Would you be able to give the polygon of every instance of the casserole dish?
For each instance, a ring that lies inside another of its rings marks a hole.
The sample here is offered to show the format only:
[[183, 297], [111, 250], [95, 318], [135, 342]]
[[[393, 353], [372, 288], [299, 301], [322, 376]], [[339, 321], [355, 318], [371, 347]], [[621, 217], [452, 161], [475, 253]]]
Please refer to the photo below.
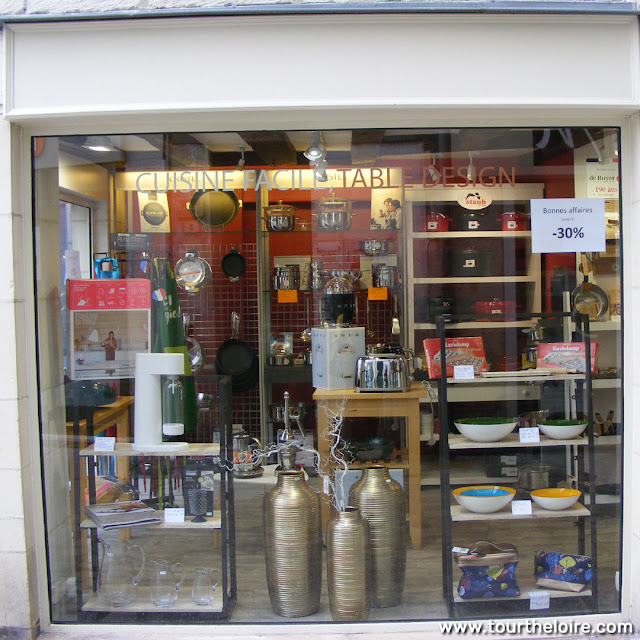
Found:
[[393, 354], [379, 354], [359, 357], [356, 363], [355, 387], [357, 392], [394, 392], [405, 391], [410, 388], [410, 376], [407, 362], [403, 355]]
[[320, 200], [317, 205], [317, 211], [311, 215], [316, 217], [318, 230], [329, 231], [340, 231], [347, 230], [351, 227], [352, 217], [352, 201], [346, 199], [335, 197], [328, 197]]
[[454, 217], [454, 222], [455, 230], [460, 231], [476, 231], [495, 230], [498, 225], [496, 219], [484, 212], [473, 210], [465, 210], [456, 213]]
[[273, 290], [291, 290], [300, 288], [300, 270], [299, 265], [286, 265], [288, 266], [274, 267], [272, 277]]
[[511, 300], [503, 301], [494, 298], [492, 301], [479, 301], [474, 303], [474, 312], [479, 315], [489, 315], [496, 316], [493, 318], [478, 318], [478, 322], [486, 322], [496, 320], [504, 320], [504, 314], [512, 314], [516, 312], [516, 306], [515, 301]]
[[397, 289], [400, 285], [400, 274], [397, 266], [392, 266], [384, 264], [372, 264], [372, 275], [373, 287], [385, 287], [392, 290]]
[[527, 216], [521, 213], [515, 212], [505, 212], [497, 219], [501, 221], [501, 231], [523, 231], [528, 229]]
[[492, 257], [490, 252], [486, 250], [482, 251], [470, 248], [461, 250], [453, 249], [449, 251], [448, 258], [450, 275], [459, 277], [478, 276], [487, 276], [492, 275]]
[[426, 232], [448, 232], [449, 230], [451, 219], [443, 214], [441, 213], [426, 213]]

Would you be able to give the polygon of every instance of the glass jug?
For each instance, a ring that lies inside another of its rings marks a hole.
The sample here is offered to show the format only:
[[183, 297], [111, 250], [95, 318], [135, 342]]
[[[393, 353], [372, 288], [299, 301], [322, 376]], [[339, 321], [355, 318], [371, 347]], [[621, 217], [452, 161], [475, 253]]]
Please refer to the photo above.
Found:
[[[172, 605], [177, 601], [178, 591], [184, 580], [184, 567], [180, 562], [170, 565], [166, 560], [152, 560], [151, 599], [152, 603], [158, 607], [168, 607]], [[176, 580], [174, 570], [179, 568], [180, 572], [180, 577], [179, 581]]]
[[194, 580], [192, 586], [192, 599], [196, 605], [206, 606], [212, 603], [214, 597], [214, 593], [220, 579], [220, 572], [216, 569], [211, 569], [204, 567], [196, 567], [194, 570]]
[[[138, 545], [130, 544], [117, 538], [100, 540], [103, 551], [98, 577], [98, 598], [109, 606], [118, 607], [126, 606], [135, 600], [137, 592], [137, 587], [143, 573], [145, 565], [145, 557], [142, 548]], [[134, 549], [140, 554], [141, 564], [139, 571], [135, 573]]]

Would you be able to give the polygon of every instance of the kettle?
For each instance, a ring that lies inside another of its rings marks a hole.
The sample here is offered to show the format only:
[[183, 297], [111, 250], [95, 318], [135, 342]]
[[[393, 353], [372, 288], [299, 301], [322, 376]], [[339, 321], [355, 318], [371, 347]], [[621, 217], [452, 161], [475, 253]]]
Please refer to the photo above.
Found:
[[260, 463], [260, 457], [254, 454], [263, 448], [260, 440], [252, 436], [242, 429], [233, 438], [233, 466], [234, 476], [242, 478], [262, 476], [263, 469]]

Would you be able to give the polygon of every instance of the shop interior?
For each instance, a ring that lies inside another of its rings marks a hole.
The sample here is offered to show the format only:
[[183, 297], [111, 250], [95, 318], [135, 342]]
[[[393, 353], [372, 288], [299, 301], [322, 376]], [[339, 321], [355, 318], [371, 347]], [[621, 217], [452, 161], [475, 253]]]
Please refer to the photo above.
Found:
[[[564, 615], [613, 612], [620, 609], [622, 436], [621, 222], [617, 128], [574, 128], [255, 131], [72, 136], [33, 139], [33, 175], [41, 430], [51, 612], [53, 622], [248, 623], [398, 621]], [[110, 527], [97, 506], [142, 502], [148, 522], [133, 525], [131, 509]], [[346, 505], [359, 506], [358, 527], [341, 537], [336, 512], [351, 513]], [[369, 493], [364, 480], [382, 474], [394, 495]], [[306, 489], [287, 507], [284, 484], [294, 479]], [[541, 206], [553, 209], [555, 228], [541, 228]], [[595, 202], [595, 222], [580, 215]], [[345, 551], [338, 542], [345, 538], [361, 546]], [[564, 201], [576, 210], [556, 215]]]

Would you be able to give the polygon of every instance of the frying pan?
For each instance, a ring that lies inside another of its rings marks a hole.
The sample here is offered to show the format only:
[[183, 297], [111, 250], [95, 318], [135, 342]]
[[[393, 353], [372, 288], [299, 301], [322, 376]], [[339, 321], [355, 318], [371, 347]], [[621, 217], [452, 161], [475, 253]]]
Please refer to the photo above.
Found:
[[190, 314], [183, 314], [183, 325], [185, 336], [185, 342], [187, 349], [192, 374], [198, 373], [203, 367], [205, 363], [205, 356], [201, 346], [196, 339], [189, 335]]
[[224, 274], [228, 277], [231, 282], [236, 282], [244, 273], [246, 269], [246, 261], [233, 244], [230, 251], [221, 259], [221, 266]]
[[196, 191], [192, 197], [187, 207], [194, 219], [207, 228], [214, 229], [223, 227], [233, 221], [237, 214], [239, 209], [239, 201], [233, 191], [226, 191], [207, 190], [203, 191]]
[[232, 376], [232, 380], [247, 374], [252, 367], [254, 356], [253, 352], [247, 343], [239, 339], [238, 335], [240, 320], [240, 315], [233, 311], [231, 316], [232, 328], [232, 337], [224, 342], [218, 349], [215, 356], [216, 369], [219, 375], [228, 375]]
[[584, 276], [584, 280], [572, 293], [571, 299], [572, 307], [578, 312], [589, 316], [590, 320], [600, 319], [606, 315], [609, 307], [609, 302], [606, 293], [598, 286], [588, 281], [589, 274], [593, 272], [593, 265], [590, 259], [582, 253], [580, 269]]

